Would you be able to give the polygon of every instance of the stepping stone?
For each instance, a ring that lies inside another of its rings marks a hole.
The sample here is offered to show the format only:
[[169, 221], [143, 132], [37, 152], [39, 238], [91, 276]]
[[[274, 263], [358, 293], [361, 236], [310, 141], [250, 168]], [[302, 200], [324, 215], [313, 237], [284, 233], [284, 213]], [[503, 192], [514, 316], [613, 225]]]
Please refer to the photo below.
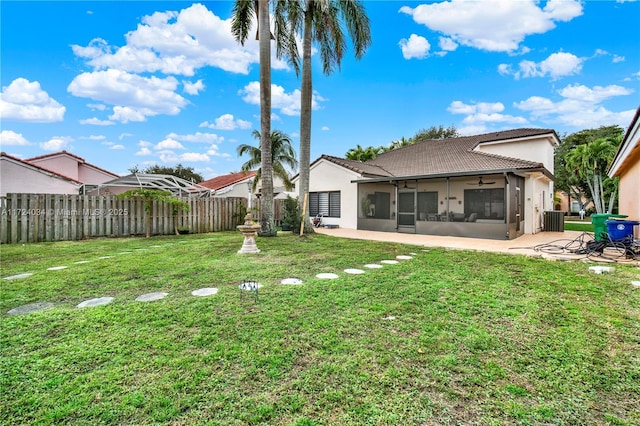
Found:
[[31, 304], [25, 305], [18, 307], [12, 309], [7, 312], [8, 315], [21, 315], [26, 314], [53, 307], [55, 304], [48, 302], [37, 302]]
[[34, 275], [31, 273], [23, 273], [21, 274], [13, 275], [11, 276], [5, 277], [2, 279], [8, 280], [12, 280], [25, 278]]
[[396, 260], [382, 260], [381, 263], [388, 264], [397, 264], [400, 262]]
[[67, 266], [55, 266], [57, 267], [52, 267], [46, 269], [50, 271], [62, 270], [68, 268]]
[[378, 269], [383, 268], [383, 265], [377, 264], [367, 264], [363, 266], [370, 269]]
[[160, 292], [157, 292], [153, 293], [149, 293], [138, 296], [135, 300], [138, 301], [143, 302], [154, 301], [162, 299], [169, 295], [167, 294], [169, 293]]
[[345, 269], [344, 271], [345, 273], [355, 275], [359, 274], [363, 274], [366, 272], [360, 269]]
[[403, 260], [408, 260], [412, 259], [412, 256], [403, 255], [400, 255], [396, 256], [396, 259]]
[[115, 299], [112, 297], [100, 297], [102, 298], [97, 298], [88, 300], [81, 303], [77, 305], [77, 308], [93, 307], [98, 306], [105, 305], [110, 303]]
[[409, 255], [414, 256], [416, 256], [418, 254], [414, 252], [410, 252]]
[[79, 261], [73, 263], [75, 264], [82, 264], [91, 263], [87, 260], [82, 260], [84, 261]]
[[303, 281], [297, 278], [286, 278], [281, 281], [281, 284], [290, 285], [298, 285], [303, 283]]
[[337, 274], [331, 273], [321, 273], [316, 275], [316, 278], [323, 279], [337, 279], [339, 276]]
[[593, 267], [589, 267], [589, 272], [597, 274], [602, 274], [609, 273], [613, 272], [616, 269], [612, 267], [600, 266], [591, 266]]
[[255, 291], [260, 288], [262, 288], [262, 284], [252, 281], [248, 281], [240, 284], [238, 287], [240, 290], [251, 291]]
[[120, 255], [131, 254], [134, 252], [130, 251], [126, 251], [118, 253]]
[[157, 245], [153, 245], [149, 247], [153, 248], [160, 248], [163, 246]]
[[383, 318], [383, 320], [390, 321], [392, 321], [396, 319], [396, 317], [394, 316], [390, 316]]
[[99, 259], [109, 259], [114, 257], [112, 256], [103, 256], [99, 257]]
[[640, 281], [631, 281], [632, 286], [634, 286], [636, 288], [640, 288]]
[[216, 288], [200, 288], [202, 289], [195, 290], [190, 293], [194, 296], [197, 296], [202, 297], [216, 294], [219, 290]]

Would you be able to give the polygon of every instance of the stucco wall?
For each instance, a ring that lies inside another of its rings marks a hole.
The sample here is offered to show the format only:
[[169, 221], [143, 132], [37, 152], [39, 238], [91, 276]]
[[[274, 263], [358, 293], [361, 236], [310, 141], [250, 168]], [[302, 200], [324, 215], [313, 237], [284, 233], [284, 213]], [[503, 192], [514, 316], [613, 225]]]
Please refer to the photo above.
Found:
[[113, 180], [115, 177], [111, 175], [87, 166], [83, 164], [78, 164], [78, 177], [77, 179], [86, 184], [99, 184]]
[[[30, 161], [30, 163], [35, 164], [39, 166], [76, 180], [83, 181], [79, 176], [78, 160], [65, 155], [58, 155], [60, 156], [49, 157]], [[111, 176], [108, 180], [114, 179]]]
[[[631, 164], [633, 164], [620, 176], [619, 189], [619, 213], [622, 214], [627, 215], [629, 220], [633, 220], [640, 221], [640, 158], [636, 158]], [[634, 234], [636, 238], [640, 238], [640, 226], [636, 226], [634, 229]], [[639, 155], [635, 157], [640, 157]]]
[[521, 159], [534, 162], [542, 163], [547, 170], [554, 174], [554, 145], [546, 138], [532, 138], [531, 140], [523, 141], [487, 143], [482, 144], [478, 147], [478, 151], [498, 155]]
[[[311, 167], [309, 192], [337, 191], [341, 191], [341, 214], [340, 218], [325, 218], [324, 224], [336, 224], [343, 228], [357, 229], [358, 202], [357, 197], [357, 185], [351, 181], [359, 178], [361, 175], [324, 160], [320, 160]], [[296, 192], [299, 192], [299, 185], [296, 185]]]
[[78, 194], [79, 186], [60, 178], [49, 176], [45, 174], [13, 162], [3, 158], [0, 165], [0, 195], [4, 196], [8, 193], [28, 193], [51, 194]]

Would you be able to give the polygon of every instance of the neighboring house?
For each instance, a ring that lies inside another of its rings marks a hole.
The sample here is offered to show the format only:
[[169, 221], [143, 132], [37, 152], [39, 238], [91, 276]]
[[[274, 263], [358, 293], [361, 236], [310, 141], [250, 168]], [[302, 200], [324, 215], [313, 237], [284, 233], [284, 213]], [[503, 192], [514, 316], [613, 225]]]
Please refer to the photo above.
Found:
[[118, 195], [130, 190], [142, 189], [149, 190], [159, 190], [168, 191], [177, 197], [208, 197], [212, 193], [209, 189], [173, 175], [161, 174], [132, 173], [132, 174], [113, 179], [98, 185], [87, 185], [86, 191], [88, 195]]
[[[256, 171], [232, 173], [216, 177], [200, 183], [199, 185], [209, 188], [214, 192], [213, 197], [248, 197], [250, 188], [251, 188], [256, 175]], [[276, 199], [286, 198], [287, 195], [296, 196], [295, 193], [287, 192], [283, 180], [277, 176], [273, 176], [273, 181], [274, 195]], [[254, 199], [261, 196], [262, 187], [261, 182], [258, 182], [256, 191], [252, 194]]]
[[86, 162], [83, 158], [63, 151], [57, 153], [40, 156], [24, 160], [2, 153], [0, 171], [1, 175], [0, 194], [4, 196], [8, 193], [72, 194], [84, 193], [85, 184], [96, 184], [113, 179], [117, 175]]
[[[640, 191], [639, 187], [640, 179], [640, 107], [639, 107], [626, 132], [614, 158], [608, 171], [609, 177], [619, 177], [619, 193], [618, 209], [619, 213], [627, 216], [633, 220], [640, 220]], [[640, 227], [634, 226], [635, 237], [640, 237]]]
[[218, 176], [214, 178], [201, 182], [200, 185], [211, 189], [214, 197], [248, 197], [253, 180], [256, 174], [256, 171], [249, 171], [247, 172], [231, 173], [226, 175]]
[[[516, 129], [473, 136], [424, 141], [378, 155], [373, 161], [361, 162], [324, 155], [311, 164], [309, 201], [310, 215], [323, 214], [325, 223], [354, 229], [498, 239], [511, 239], [523, 234], [541, 232], [544, 221], [544, 211], [553, 210], [553, 153], [560, 140], [555, 131], [550, 129]], [[298, 175], [292, 180], [297, 183]]]

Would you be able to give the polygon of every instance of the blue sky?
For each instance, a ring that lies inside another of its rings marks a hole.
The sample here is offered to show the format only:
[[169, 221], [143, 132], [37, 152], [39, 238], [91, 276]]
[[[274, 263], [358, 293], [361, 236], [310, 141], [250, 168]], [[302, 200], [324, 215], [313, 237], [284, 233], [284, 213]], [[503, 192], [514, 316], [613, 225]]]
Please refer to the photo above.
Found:
[[[245, 159], [237, 157], [236, 148], [239, 143], [257, 143], [250, 133], [259, 126], [257, 42], [249, 40], [243, 48], [230, 35], [231, 2], [97, 1], [38, 2], [1, 1], [0, 141], [4, 152], [22, 159], [65, 149], [98, 166], [125, 175], [130, 167], [157, 164], [190, 166], [207, 178], [239, 170]], [[510, 0], [451, 0], [438, 2], [364, 1], [371, 22], [372, 44], [363, 59], [356, 61], [349, 50], [340, 70], [329, 76], [322, 75], [318, 58], [314, 57], [314, 101], [311, 161], [323, 154], [342, 156], [353, 146], [385, 145], [431, 126], [454, 126], [464, 135], [523, 127], [553, 128], [561, 135], [612, 123], [626, 128], [640, 102], [640, 1]], [[298, 150], [300, 81], [284, 61], [273, 60], [273, 128], [289, 134]]]

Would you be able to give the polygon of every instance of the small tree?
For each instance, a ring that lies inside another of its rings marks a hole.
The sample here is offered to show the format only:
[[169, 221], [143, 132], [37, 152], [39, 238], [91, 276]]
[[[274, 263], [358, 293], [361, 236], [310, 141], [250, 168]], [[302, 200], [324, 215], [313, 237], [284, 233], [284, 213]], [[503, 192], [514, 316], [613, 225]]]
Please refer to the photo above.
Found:
[[176, 236], [178, 233], [178, 220], [177, 213], [182, 210], [188, 211], [189, 205], [185, 202], [174, 197], [171, 191], [150, 189], [132, 189], [116, 196], [119, 198], [125, 198], [129, 199], [138, 198], [142, 198], [144, 202], [145, 218], [146, 237], [149, 238], [151, 234], [151, 221], [153, 213], [153, 202], [156, 201], [169, 203], [171, 204], [174, 217], [174, 225]]

